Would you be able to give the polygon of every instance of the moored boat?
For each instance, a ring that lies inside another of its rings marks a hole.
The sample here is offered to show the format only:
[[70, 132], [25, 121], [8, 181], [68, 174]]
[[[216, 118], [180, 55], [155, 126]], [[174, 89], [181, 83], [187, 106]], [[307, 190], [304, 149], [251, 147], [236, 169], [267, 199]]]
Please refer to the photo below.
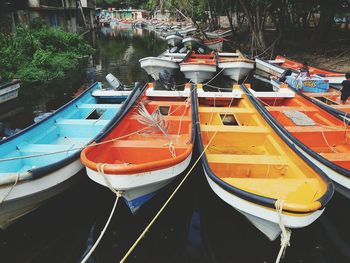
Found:
[[194, 52], [192, 52], [190, 56], [186, 57], [188, 58], [183, 61], [185, 62], [180, 63], [180, 69], [184, 74], [187, 79], [194, 83], [201, 83], [206, 80], [208, 80], [213, 77], [216, 71], [216, 60], [213, 52], [209, 54], [198, 54]]
[[218, 56], [218, 68], [221, 69], [223, 74], [236, 81], [238, 81], [247, 76], [249, 72], [253, 69], [254, 69], [254, 61], [251, 60], [247, 58], [238, 50], [237, 49], [236, 53], [219, 53]]
[[187, 36], [189, 37], [185, 37], [182, 41], [183, 45], [188, 48], [191, 49], [196, 47], [199, 46], [199, 45], [202, 41], [198, 38], [191, 36]]
[[221, 51], [223, 50], [223, 46], [225, 39], [220, 37], [218, 38], [206, 40], [203, 41], [203, 44], [207, 46], [210, 49], [216, 51]]
[[143, 58], [139, 60], [141, 66], [147, 73], [149, 75], [155, 80], [159, 80], [159, 73], [162, 71], [166, 70], [172, 75], [174, 75], [179, 68], [179, 63], [183, 61], [187, 54], [175, 53], [170, 53], [166, 51], [166, 52], [157, 57], [149, 57]]
[[233, 33], [231, 29], [226, 30], [222, 29], [218, 29], [220, 30], [216, 30], [212, 32], [206, 32], [207, 37], [209, 38], [213, 38], [213, 39], [217, 38], [221, 38], [230, 37], [232, 34]]
[[[292, 97], [277, 96], [275, 91], [268, 92], [264, 92], [263, 96], [260, 96], [260, 92], [254, 91], [252, 98], [253, 102], [272, 123], [275, 130], [280, 133], [298, 149], [302, 155], [319, 168], [335, 183], [336, 190], [350, 199], [350, 148], [348, 141], [350, 136], [348, 133], [349, 123], [339, 116], [326, 111], [297, 93]], [[246, 89], [248, 93], [250, 89]]]
[[95, 83], [80, 95], [45, 118], [12, 136], [0, 141], [0, 197], [1, 201], [0, 212], [0, 227], [4, 228], [16, 219], [33, 210], [52, 197], [62, 192], [80, 178], [76, 175], [83, 167], [79, 159], [80, 150], [93, 140], [99, 138], [111, 126], [119, 111], [123, 110], [124, 106], [120, 104], [101, 104], [90, 94], [101, 87], [101, 83]]
[[10, 100], [14, 99], [18, 97], [18, 91], [20, 87], [20, 81], [18, 80], [13, 80], [13, 81], [0, 84], [0, 104]]
[[120, 120], [110, 132], [103, 138], [82, 151], [81, 159], [86, 168], [88, 176], [94, 181], [105, 186], [121, 192], [123, 197], [133, 214], [146, 202], [154, 196], [157, 191], [169, 183], [187, 169], [191, 159], [195, 133], [192, 123], [192, 92], [187, 88], [183, 91], [155, 91], [151, 83], [144, 87], [136, 89], [139, 94], [133, 105], [129, 105], [128, 109]]
[[204, 92], [203, 89], [198, 89], [198, 105], [195, 109], [199, 118], [196, 120], [199, 152], [205, 152], [201, 159], [206, 178], [213, 191], [223, 200], [245, 216], [248, 220], [271, 240], [276, 239], [281, 230], [279, 224], [289, 228], [300, 228], [311, 224], [322, 214], [325, 206], [333, 194], [333, 185], [321, 171], [304, 158], [299, 156], [299, 152], [291, 144], [272, 129], [267, 121], [253, 105], [247, 95], [243, 93], [239, 86], [235, 85], [232, 91], [224, 92]]
[[182, 43], [183, 37], [180, 35], [176, 34], [173, 34], [166, 36], [166, 40], [168, 44], [168, 45], [172, 46], [176, 46], [181, 43]]
[[[293, 71], [294, 74], [297, 74], [302, 66], [302, 63], [292, 60], [286, 58], [282, 56], [276, 56], [275, 60], [265, 60], [261, 58], [256, 58], [256, 67], [259, 69], [278, 77], [281, 77], [284, 72], [288, 69]], [[341, 84], [345, 78], [345, 74], [329, 70], [322, 69], [310, 66], [308, 66], [310, 75], [317, 75], [323, 78], [329, 82], [329, 84]]]

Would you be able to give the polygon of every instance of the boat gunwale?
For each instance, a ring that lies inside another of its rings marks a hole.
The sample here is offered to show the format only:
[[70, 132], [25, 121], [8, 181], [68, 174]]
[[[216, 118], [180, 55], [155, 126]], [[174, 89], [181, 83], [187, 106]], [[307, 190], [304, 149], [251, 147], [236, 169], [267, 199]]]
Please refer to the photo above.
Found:
[[[195, 126], [193, 123], [195, 118], [193, 109], [194, 105], [193, 98], [193, 89], [191, 85], [191, 109], [190, 107], [192, 117], [191, 137], [189, 144], [184, 152], [174, 158], [169, 158], [162, 160], [143, 163], [121, 168], [119, 164], [105, 164], [104, 169], [104, 174], [115, 175], [130, 175], [142, 172], [148, 172], [157, 170], [173, 166], [178, 164], [186, 159], [192, 152], [195, 140]], [[98, 171], [98, 163], [90, 160], [86, 155], [86, 151], [90, 151], [94, 148], [89, 146], [89, 149], [83, 150], [81, 153], [81, 159], [84, 165], [93, 170]], [[134, 105], [131, 105], [125, 112], [124, 116], [120, 118], [120, 120], [113, 126], [117, 126], [121, 120], [125, 118], [130, 111], [132, 110]], [[148, 85], [146, 84], [137, 99], [146, 91]], [[103, 137], [107, 136], [112, 130], [111, 128]], [[103, 138], [99, 139], [103, 141]], [[133, 101], [136, 102], [137, 100]]]
[[17, 84], [21, 84], [21, 81], [19, 80], [15, 80], [11, 82], [6, 82], [3, 84], [1, 85], [0, 83], [0, 90], [3, 89], [4, 89], [13, 85]]
[[[23, 134], [31, 130], [40, 126], [44, 122], [57, 116], [57, 114], [69, 107], [77, 101], [84, 95], [90, 92], [92, 97], [92, 91], [95, 87], [97, 88], [102, 86], [100, 82], [95, 82], [89, 87], [76, 97], [65, 104], [59, 108], [52, 114], [44, 118], [38, 122], [32, 124], [14, 135], [4, 139], [5, 140], [0, 141], [0, 146], [6, 143], [14, 140]], [[30, 169], [26, 172], [29, 172], [31, 176], [26, 180], [32, 180], [49, 174], [53, 171], [73, 162], [79, 157], [81, 150], [77, 150], [72, 154], [56, 162], [43, 166], [35, 168]], [[114, 117], [110, 119], [108, 124], [94, 137], [89, 140], [85, 145], [85, 147], [101, 137], [105, 133], [112, 127], [119, 117], [123, 112], [127, 101], [131, 100], [133, 96], [132, 95], [135, 91], [133, 91], [124, 102], [119, 109]]]
[[[201, 162], [205, 171], [212, 180], [222, 188], [227, 191], [247, 201], [270, 208], [276, 209], [276, 205], [277, 199], [272, 198], [252, 193], [236, 187], [223, 181], [222, 179], [215, 175], [215, 173], [210, 169], [209, 163], [207, 159], [206, 154], [203, 154]], [[325, 173], [303, 156], [299, 152], [294, 145], [290, 143], [274, 129], [280, 138], [286, 143], [288, 147], [292, 150], [323, 179], [327, 189], [323, 195], [318, 199], [309, 204], [309, 206], [314, 203], [319, 202], [320, 206], [316, 209], [310, 211], [310, 209], [305, 211], [296, 211], [292, 209], [287, 208], [283, 208], [283, 211], [292, 213], [297, 214], [307, 214], [314, 211], [318, 210], [322, 210], [331, 198], [334, 192], [334, 185], [325, 174]], [[204, 151], [204, 147], [203, 142], [201, 136], [199, 117], [197, 117], [196, 122], [197, 134], [198, 138], [198, 146], [200, 152]], [[263, 115], [259, 111], [252, 102], [253, 105], [255, 108], [265, 120], [269, 126], [273, 128], [271, 122]], [[198, 115], [198, 104], [197, 103], [195, 110]], [[250, 96], [247, 96], [251, 102]], [[242, 83], [241, 87], [244, 85]]]

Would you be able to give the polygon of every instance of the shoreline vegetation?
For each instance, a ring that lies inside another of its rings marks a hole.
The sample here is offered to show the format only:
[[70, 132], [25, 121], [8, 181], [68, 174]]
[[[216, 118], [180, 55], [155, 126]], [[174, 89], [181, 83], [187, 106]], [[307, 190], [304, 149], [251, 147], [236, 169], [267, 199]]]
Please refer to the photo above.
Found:
[[14, 34], [8, 35], [0, 34], [0, 76], [2, 80], [19, 79], [23, 82], [31, 83], [36, 82], [44, 82], [56, 79], [60, 79], [65, 77], [67, 72], [77, 67], [82, 59], [94, 53], [92, 46], [85, 41], [82, 36], [72, 33], [66, 32], [60, 28], [53, 28], [49, 26], [41, 19], [36, 19], [28, 26], [19, 26]]

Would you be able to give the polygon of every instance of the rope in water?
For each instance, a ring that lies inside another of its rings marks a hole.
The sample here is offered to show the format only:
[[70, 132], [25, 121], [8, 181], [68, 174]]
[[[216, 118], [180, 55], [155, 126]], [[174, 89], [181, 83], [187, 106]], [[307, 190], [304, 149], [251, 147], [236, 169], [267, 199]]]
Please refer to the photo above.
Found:
[[85, 263], [90, 257], [97, 247], [99, 243], [104, 235], [109, 225], [116, 208], [118, 202], [120, 197], [122, 197], [123, 193], [122, 191], [116, 191], [113, 187], [107, 176], [106, 176], [104, 172], [104, 168], [106, 164], [102, 164], [100, 162], [97, 166], [98, 171], [100, 175], [102, 175], [106, 182], [109, 188], [112, 192], [116, 194], [116, 199], [113, 205], [112, 209], [104, 227], [103, 228], [98, 238], [87, 254], [84, 257], [81, 262], [81, 263]]

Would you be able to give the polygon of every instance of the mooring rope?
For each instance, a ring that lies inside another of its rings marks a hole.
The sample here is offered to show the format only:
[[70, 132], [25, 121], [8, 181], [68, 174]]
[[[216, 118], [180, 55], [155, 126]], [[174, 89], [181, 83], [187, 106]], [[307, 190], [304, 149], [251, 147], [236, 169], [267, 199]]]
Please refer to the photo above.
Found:
[[20, 173], [16, 173], [16, 175], [17, 175], [14, 183], [10, 188], [3, 198], [1, 199], [0, 203], [0, 207], [10, 194], [13, 190], [15, 186], [16, 186], [18, 182], [20, 177]]
[[122, 191], [118, 191], [114, 189], [110, 181], [104, 172], [104, 167], [107, 165], [99, 163], [97, 166], [98, 172], [101, 176], [102, 175], [105, 180], [107, 184], [107, 185], [112, 192], [116, 194], [116, 198], [113, 206], [107, 221], [100, 234], [96, 241], [89, 251], [84, 257], [81, 262], [81, 263], [85, 263], [90, 257], [97, 247], [99, 243], [103, 237], [109, 225], [116, 208], [119, 198], [123, 196], [123, 192]]
[[280, 199], [279, 199], [275, 201], [276, 213], [277, 213], [279, 220], [279, 225], [281, 232], [281, 241], [280, 246], [281, 246], [277, 257], [276, 259], [276, 263], [279, 263], [282, 257], [283, 258], [285, 255], [285, 253], [288, 246], [290, 246], [290, 240], [292, 231], [288, 228], [285, 227], [283, 220], [283, 213], [282, 215], [283, 210], [284, 200]]
[[[213, 135], [208, 142], [208, 143], [205, 147], [189, 170], [181, 181], [169, 197], [157, 213], [143, 231], [124, 256], [121, 260], [122, 263], [127, 259], [136, 247], [141, 240], [141, 239], [145, 237], [146, 234], [163, 211], [167, 206], [168, 204], [172, 199], [181, 187], [191, 173], [194, 168], [202, 157], [205, 152], [212, 142], [218, 132], [219, 131], [215, 131]], [[229, 105], [230, 108], [231, 106], [234, 98], [231, 98]], [[225, 116], [229, 113], [225, 113], [224, 117], [227, 117]], [[197, 121], [196, 126], [198, 123]]]

